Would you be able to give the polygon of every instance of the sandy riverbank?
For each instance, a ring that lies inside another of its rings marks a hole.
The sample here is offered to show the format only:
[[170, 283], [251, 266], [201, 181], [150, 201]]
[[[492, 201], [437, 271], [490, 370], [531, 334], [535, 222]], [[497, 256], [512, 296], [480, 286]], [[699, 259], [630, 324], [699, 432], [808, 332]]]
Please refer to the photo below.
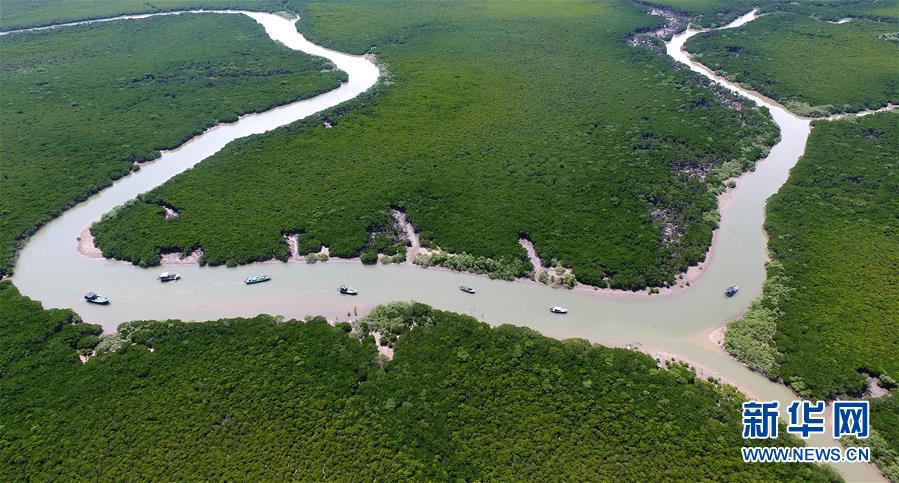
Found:
[[100, 249], [95, 246], [94, 239], [89, 227], [81, 232], [77, 239], [77, 249], [80, 254], [88, 258], [104, 259], [104, 258]]
[[[596, 287], [579, 283], [572, 289], [558, 287], [559, 290], [570, 290], [612, 298], [639, 298], [671, 295], [681, 292], [700, 279], [705, 269], [714, 257], [718, 240], [718, 229], [714, 229], [712, 236], [712, 241], [703, 261], [677, 276], [676, 285], [669, 287], [659, 287], [659, 294], [650, 294], [648, 289], [633, 291]], [[411, 243], [407, 250], [406, 264], [412, 264], [416, 254], [429, 251], [421, 246], [418, 234], [403, 212], [394, 211], [393, 217]], [[131, 263], [124, 261], [104, 258], [101, 251], [94, 243], [94, 238], [89, 228], [85, 228], [77, 239], [77, 250], [82, 256], [93, 259], [101, 259], [111, 263]], [[162, 254], [160, 266], [199, 264], [199, 260], [203, 253], [201, 249], [197, 249], [191, 255], [183, 256], [178, 252]], [[513, 281], [515, 283], [541, 284], [534, 279], [544, 267], [531, 241], [520, 239], [521, 244], [535, 268], [534, 278], [520, 278]], [[284, 237], [290, 251], [289, 262], [307, 262], [307, 257], [299, 254], [297, 234]], [[722, 214], [732, 198], [735, 188], [728, 188], [717, 196], [718, 213]], [[348, 259], [329, 256], [328, 248], [324, 247], [317, 255], [328, 255], [328, 260], [320, 263], [362, 263], [358, 257]], [[445, 267], [433, 266], [427, 270], [454, 271]], [[740, 179], [753, 173], [749, 171], [734, 179], [738, 188]], [[273, 259], [257, 263], [281, 262]]]

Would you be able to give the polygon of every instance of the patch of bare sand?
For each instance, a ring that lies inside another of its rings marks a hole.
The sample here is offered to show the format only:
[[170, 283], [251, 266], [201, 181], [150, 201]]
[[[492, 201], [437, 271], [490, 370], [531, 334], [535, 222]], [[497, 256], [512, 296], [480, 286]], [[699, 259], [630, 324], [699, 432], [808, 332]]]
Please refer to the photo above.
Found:
[[693, 369], [697, 377], [704, 380], [711, 378], [715, 379], [724, 384], [731, 385], [751, 399], [757, 398], [747, 386], [735, 383], [713, 370], [681, 356], [664, 351], [640, 347], [630, 349], [647, 353], [658, 361], [660, 368], [665, 368], [669, 362], [682, 363]]
[[203, 252], [201, 249], [195, 249], [190, 255], [184, 256], [179, 252], [166, 253], [161, 255], [160, 265], [181, 265], [198, 264], [201, 256], [202, 258]]
[[407, 247], [405, 264], [413, 264], [416, 255], [422, 250], [419, 237], [414, 228], [408, 220], [405, 213], [397, 210], [393, 210], [393, 217], [398, 226], [400, 226], [410, 243], [410, 247]]
[[378, 352], [378, 354], [385, 357], [388, 361], [394, 357], [394, 349], [385, 345], [381, 345], [381, 339], [382, 337], [379, 331], [370, 332], [372, 336], [373, 335]]
[[94, 238], [90, 230], [90, 226], [82, 231], [77, 239], [77, 250], [84, 256], [90, 258], [103, 258], [101, 250], [94, 245]]
[[867, 374], [864, 374], [867, 382], [867, 388], [865, 394], [865, 398], [879, 398], [888, 395], [890, 391], [888, 389], [881, 387], [878, 383], [879, 379]]

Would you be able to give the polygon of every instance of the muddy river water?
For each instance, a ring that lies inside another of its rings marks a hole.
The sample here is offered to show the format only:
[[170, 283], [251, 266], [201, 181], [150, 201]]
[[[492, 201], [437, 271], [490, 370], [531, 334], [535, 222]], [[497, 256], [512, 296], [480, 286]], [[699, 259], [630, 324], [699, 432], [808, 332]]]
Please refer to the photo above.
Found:
[[[721, 221], [711, 257], [697, 281], [677, 293], [652, 296], [585, 289], [571, 290], [552, 289], [532, 282], [493, 281], [481, 276], [405, 265], [365, 266], [358, 262], [334, 261], [319, 264], [267, 262], [238, 267], [202, 267], [190, 264], [142, 269], [131, 264], [86, 257], [76, 249], [81, 232], [115, 207], [159, 185], [214, 154], [232, 140], [272, 130], [358, 96], [378, 82], [379, 69], [370, 59], [325, 49], [304, 39], [291, 20], [277, 15], [251, 12], [219, 11], [208, 13], [248, 15], [262, 25], [271, 38], [293, 49], [327, 58], [349, 75], [349, 81], [333, 91], [212, 128], [119, 181], [107, 189], [62, 214], [31, 237], [20, 254], [12, 280], [22, 293], [50, 307], [73, 308], [88, 322], [99, 323], [109, 332], [123, 321], [139, 319], [177, 319], [197, 321], [268, 313], [293, 318], [319, 314], [340, 321], [393, 300], [416, 300], [442, 309], [471, 314], [492, 324], [507, 323], [526, 326], [558, 339], [576, 337], [607, 345], [637, 344], [642, 351], [677, 355], [761, 400], [780, 400], [782, 409], [796, 397], [786, 388], [753, 372], [731, 359], [708, 335], [745, 311], [752, 300], [761, 295], [767, 251], [763, 226], [765, 201], [782, 186], [804, 150], [810, 129], [809, 121], [795, 115], [770, 100], [719, 78], [683, 53], [683, 44], [698, 31], [688, 30], [676, 35], [667, 45], [667, 54], [728, 88], [768, 108], [781, 131], [781, 140], [752, 173], [742, 176], [721, 207]], [[849, 480], [882, 480], [870, 464], [834, 465]], [[82, 296], [88, 289], [107, 295], [113, 302], [104, 307], [85, 304]], [[162, 285], [155, 277], [163, 270], [180, 272], [181, 281]], [[273, 276], [271, 282], [246, 287], [244, 278], [263, 273]], [[352, 284], [361, 294], [355, 297], [340, 296], [335, 288], [342, 283]], [[807, 444], [814, 446], [833, 446], [833, 439], [826, 437], [812, 437]], [[563, 316], [548, 313], [549, 306], [564, 305], [571, 312]], [[736, 284], [742, 288], [732, 299], [723, 295], [724, 287]], [[736, 27], [756, 18], [753, 11], [727, 27]], [[133, 21], [150, 15], [116, 17], [102, 21]], [[460, 292], [459, 284], [477, 288], [476, 296]]]

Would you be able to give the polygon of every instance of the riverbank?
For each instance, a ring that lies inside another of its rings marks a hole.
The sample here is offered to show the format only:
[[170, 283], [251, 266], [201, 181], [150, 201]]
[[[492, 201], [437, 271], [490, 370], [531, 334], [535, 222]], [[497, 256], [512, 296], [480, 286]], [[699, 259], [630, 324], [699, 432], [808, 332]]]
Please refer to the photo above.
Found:
[[[765, 277], [763, 263], [767, 256], [763, 229], [765, 200], [785, 181], [790, 169], [803, 151], [808, 124], [772, 105], [772, 114], [785, 134], [752, 175], [746, 175], [727, 197], [712, 258], [690, 290], [681, 290], [669, 298], [646, 296], [637, 303], [618, 297], [587, 297], [577, 290], [551, 290], [534, 282], [513, 284], [457, 272], [416, 269], [407, 265], [365, 266], [360, 263], [291, 264], [266, 262], [265, 269], [274, 276], [271, 283], [248, 287], [241, 281], [259, 270], [259, 266], [215, 267], [184, 266], [182, 282], [162, 285], [146, 270], [124, 263], [84, 263], [85, 258], [70, 247], [74, 236], [111, 209], [162, 183], [217, 151], [229, 141], [248, 134], [244, 131], [229, 131], [229, 126], [214, 131], [214, 136], [226, 135], [205, 147], [205, 137], [152, 164], [64, 214], [33, 236], [24, 249], [14, 281], [23, 293], [44, 302], [47, 307], [73, 307], [77, 302], [86, 321], [99, 322], [110, 332], [120, 321], [154, 319], [210, 320], [226, 316], [252, 316], [264, 312], [300, 319], [310, 314], [363, 313], [372, 306], [400, 299], [415, 299], [454, 312], [471, 314], [494, 325], [516, 323], [560, 339], [576, 337], [611, 346], [631, 341], [656, 352], [662, 359], [672, 354], [696, 367], [709, 367], [716, 376], [763, 399], [793, 398], [783, 386], [764, 380], [728, 358], [717, 372], [707, 362], [718, 362], [706, 348], [683, 344], [692, 334], [706, 333], [742, 312], [760, 292]], [[93, 289], [110, 296], [113, 303], [105, 308], [82, 303], [84, 289]], [[339, 283], [350, 283], [361, 292], [355, 299], [339, 295], [335, 289]], [[737, 278], [743, 288], [733, 299], [722, 296], [721, 289]], [[571, 310], [566, 317], [548, 313], [548, 307], [563, 304]], [[459, 284], [478, 288], [477, 296], [459, 292]], [[285, 117], [276, 122], [293, 122]]]
[[[517, 283], [545, 285], [558, 290], [570, 290], [586, 294], [611, 298], [628, 299], [655, 297], [677, 294], [699, 281], [706, 267], [712, 262], [718, 242], [718, 228], [712, 232], [712, 241], [702, 262], [692, 266], [685, 272], [679, 275], [675, 285], [668, 287], [657, 287], [657, 292], [652, 292], [650, 288], [634, 291], [598, 287], [577, 283], [574, 287], [554, 286], [539, 282], [537, 277], [541, 271], [546, 271], [548, 267], [543, 267], [540, 258], [531, 242], [525, 239], [519, 241], [535, 268], [534, 275], [529, 278], [518, 278], [509, 282]], [[403, 212], [394, 211], [394, 219], [409, 241], [406, 251], [405, 265], [414, 265], [415, 256], [421, 253], [430, 254], [435, 252], [421, 246], [418, 234]], [[101, 251], [94, 243], [94, 238], [88, 227], [78, 235], [76, 247], [79, 254], [87, 258], [104, 260], [109, 263], [133, 264], [127, 261], [104, 258]], [[162, 253], [159, 265], [200, 265], [199, 261], [203, 249], [198, 249], [188, 256], [183, 256], [179, 253]], [[286, 262], [276, 259], [255, 262], [251, 264], [297, 262], [310, 263], [309, 256], [299, 255], [297, 235], [289, 235], [284, 238], [291, 254]], [[312, 255], [317, 256], [316, 263], [361, 263], [360, 257], [350, 258], [332, 257], [326, 246], [320, 252]], [[734, 188], [729, 187], [717, 195], [718, 213], [722, 215], [733, 195]], [[426, 267], [418, 266], [423, 270], [458, 272], [449, 268], [434, 265]], [[751, 170], [738, 177], [728, 180], [728, 185], [732, 182], [738, 186], [741, 179], [752, 174]], [[760, 159], [757, 163], [765, 161]]]

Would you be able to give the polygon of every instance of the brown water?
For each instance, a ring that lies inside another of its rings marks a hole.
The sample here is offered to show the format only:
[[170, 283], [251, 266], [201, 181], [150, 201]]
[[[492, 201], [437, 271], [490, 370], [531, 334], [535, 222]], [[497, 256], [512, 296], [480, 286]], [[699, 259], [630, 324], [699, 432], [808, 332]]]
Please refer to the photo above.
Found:
[[[638, 297], [552, 289], [535, 283], [495, 281], [474, 275], [404, 265], [376, 266], [331, 261], [319, 264], [268, 262], [233, 268], [190, 265], [143, 269], [124, 263], [87, 258], [76, 252], [77, 238], [81, 231], [115, 207], [159, 185], [220, 150], [231, 140], [273, 129], [358, 96], [377, 82], [378, 68], [367, 59], [324, 49], [305, 40], [295, 29], [295, 22], [272, 14], [227, 11], [217, 13], [246, 14], [260, 23], [271, 38], [299, 51], [328, 58], [349, 75], [349, 82], [330, 92], [211, 129], [75, 207], [41, 229], [27, 242], [18, 260], [13, 281], [24, 294], [50, 307], [74, 308], [86, 321], [101, 324], [107, 332], [126, 320], [173, 318], [198, 321], [271, 312], [293, 318], [320, 314], [334, 320], [346, 320], [353, 313], [363, 314], [375, 305], [397, 300], [417, 300], [442, 309], [471, 314], [492, 324], [508, 323], [527, 326], [558, 339], [576, 337], [607, 345], [641, 344], [643, 349], [670, 353], [694, 362], [762, 400], [780, 400], [783, 408], [796, 397], [786, 388], [746, 369], [710, 341], [706, 335], [744, 312], [752, 300], [761, 294], [767, 251], [763, 227], [765, 201], [780, 188], [804, 150], [810, 129], [810, 123], [767, 99], [719, 78], [681, 52], [685, 41], [698, 31], [689, 30], [675, 36], [668, 45], [669, 55], [736, 92], [768, 108], [781, 130], [782, 139], [752, 174], [742, 177], [722, 213], [716, 249], [701, 278], [686, 290], [666, 296]], [[869, 464], [836, 465], [847, 479], [861, 481], [882, 479]], [[81, 296], [90, 289], [107, 295], [113, 303], [104, 307], [85, 304]], [[273, 281], [248, 287], [242, 282], [246, 277], [263, 273], [271, 274]], [[181, 281], [162, 284], [154, 277], [161, 271], [181, 272]], [[344, 282], [361, 291], [357, 297], [340, 296], [335, 288]], [[723, 297], [723, 288], [737, 283], [742, 289], [734, 298]], [[835, 442], [829, 437], [811, 438], [809, 445], [830, 447]], [[549, 306], [563, 305], [571, 311], [565, 317], [548, 313]], [[473, 297], [457, 290], [458, 285], [470, 285], [479, 291]], [[754, 11], [730, 26], [740, 25], [754, 19]], [[124, 20], [150, 16], [120, 17]]]

